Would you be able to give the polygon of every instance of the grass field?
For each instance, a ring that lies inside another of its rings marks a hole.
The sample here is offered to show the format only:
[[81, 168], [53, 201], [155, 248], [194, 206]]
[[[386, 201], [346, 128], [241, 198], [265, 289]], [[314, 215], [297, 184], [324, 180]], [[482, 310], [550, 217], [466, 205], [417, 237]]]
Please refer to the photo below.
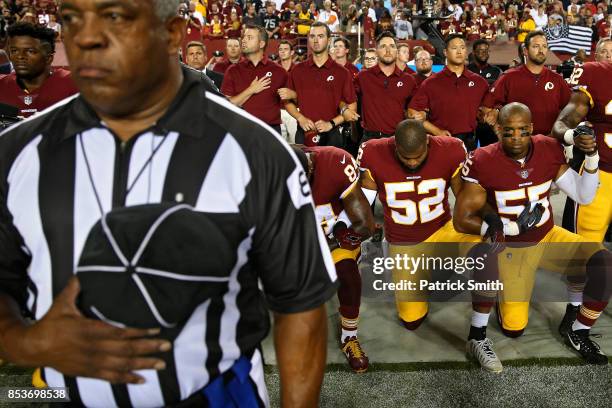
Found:
[[[367, 374], [356, 375], [348, 371], [345, 365], [332, 364], [328, 366], [322, 390], [321, 407], [439, 407], [445, 406], [460, 407], [583, 407], [596, 408], [609, 406], [612, 399], [612, 370], [609, 365], [602, 367], [585, 366], [578, 359], [563, 358], [559, 359], [535, 359], [504, 361], [505, 368], [502, 374], [497, 375], [484, 372], [472, 363], [460, 362], [374, 364]], [[10, 366], [0, 367], [0, 386], [29, 386], [29, 371]], [[272, 407], [279, 407], [279, 377], [275, 366], [266, 366], [266, 377]], [[17, 404], [8, 405], [0, 403], [0, 407], [18, 408]]]

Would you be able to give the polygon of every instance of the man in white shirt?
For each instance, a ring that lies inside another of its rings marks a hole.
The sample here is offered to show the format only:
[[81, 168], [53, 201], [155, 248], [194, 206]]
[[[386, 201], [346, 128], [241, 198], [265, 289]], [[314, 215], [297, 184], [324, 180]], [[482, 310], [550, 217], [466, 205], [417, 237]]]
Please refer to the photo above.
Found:
[[332, 4], [331, 0], [325, 0], [323, 4], [323, 9], [319, 11], [318, 21], [325, 23], [330, 28], [331, 32], [338, 32], [340, 27], [337, 13], [330, 8]]

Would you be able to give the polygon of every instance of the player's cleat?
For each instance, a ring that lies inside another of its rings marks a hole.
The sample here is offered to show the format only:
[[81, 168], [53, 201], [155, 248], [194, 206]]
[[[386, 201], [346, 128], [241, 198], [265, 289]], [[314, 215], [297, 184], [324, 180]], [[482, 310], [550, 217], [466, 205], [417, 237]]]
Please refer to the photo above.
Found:
[[362, 373], [368, 370], [369, 360], [365, 353], [362, 349], [357, 337], [350, 337], [342, 344], [341, 348], [346, 357], [348, 361], [349, 365], [354, 372], [358, 373]]
[[571, 304], [567, 304], [565, 314], [559, 326], [558, 330], [561, 336], [565, 337], [570, 330], [572, 325], [576, 319], [578, 313], [581, 306], [574, 306]]
[[585, 361], [590, 364], [605, 365], [608, 363], [608, 358], [600, 349], [599, 345], [590, 338], [589, 330], [584, 329], [575, 331], [570, 329], [565, 336], [565, 342], [567, 346], [578, 352]]
[[476, 360], [480, 365], [484, 369], [491, 372], [498, 373], [502, 372], [503, 367], [501, 362], [492, 348], [493, 344], [489, 338], [485, 338], [484, 340], [478, 340], [472, 339], [467, 341], [466, 350], [468, 356]]

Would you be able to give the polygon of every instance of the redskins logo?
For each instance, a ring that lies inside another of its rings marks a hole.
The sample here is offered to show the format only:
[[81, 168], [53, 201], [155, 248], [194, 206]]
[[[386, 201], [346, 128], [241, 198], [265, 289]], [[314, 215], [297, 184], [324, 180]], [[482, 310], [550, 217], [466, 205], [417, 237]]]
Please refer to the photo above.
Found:
[[544, 88], [545, 88], [546, 91], [552, 90], [554, 88], [554, 84], [550, 81], [546, 83]]
[[398, 87], [402, 87], [403, 86], [403, 82], [401, 81], [399, 81], [396, 86]]
[[272, 73], [273, 72], [270, 71], [266, 72], [265, 77], [270, 77], [270, 78], [272, 77]]
[[468, 87], [472, 87], [476, 84], [472, 81], [471, 81], [468, 83]]
[[334, 76], [332, 75], [331, 75], [327, 77], [326, 81], [329, 82], [334, 80]]
[[312, 140], [313, 143], [318, 144], [320, 140], [320, 136], [318, 135], [317, 135], [313, 137]]

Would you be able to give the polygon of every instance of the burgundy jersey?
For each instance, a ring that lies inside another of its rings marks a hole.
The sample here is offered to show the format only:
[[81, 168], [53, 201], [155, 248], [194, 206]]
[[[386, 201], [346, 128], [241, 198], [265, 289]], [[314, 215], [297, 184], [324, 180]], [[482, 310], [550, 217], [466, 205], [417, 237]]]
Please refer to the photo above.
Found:
[[568, 104], [571, 94], [570, 88], [561, 75], [545, 67], [539, 76], [530, 72], [525, 65], [521, 66], [504, 72], [492, 86], [489, 93], [484, 98], [483, 105], [490, 108], [499, 107], [512, 102], [519, 102], [524, 104], [531, 110], [534, 127], [533, 133], [549, 135], [559, 112]]
[[487, 201], [498, 213], [504, 223], [516, 220], [525, 207], [528, 200], [532, 208], [539, 202], [544, 206], [545, 211], [540, 221], [535, 228], [523, 234], [516, 236], [506, 236], [506, 242], [540, 242], [554, 225], [552, 210], [549, 200], [551, 184], [555, 180], [561, 166], [566, 163], [563, 151], [563, 147], [556, 139], [541, 135], [532, 136], [532, 144], [531, 149], [523, 164], [506, 156], [500, 142], [475, 150], [466, 161], [462, 170], [462, 176], [465, 181], [476, 183], [483, 187], [487, 194]]
[[323, 230], [326, 235], [330, 234], [336, 221], [337, 217], [343, 209], [342, 200], [350, 191], [352, 186], [356, 181], [359, 173], [356, 163], [351, 155], [344, 150], [331, 146], [322, 146], [320, 147], [308, 147], [304, 149], [305, 152], [310, 153], [314, 168], [314, 173], [310, 182], [314, 202], [317, 219]]
[[8, 75], [0, 76], [0, 102], [18, 107], [20, 116], [28, 117], [51, 106], [60, 101], [78, 92], [76, 86], [72, 80], [70, 72], [61, 68], [53, 69], [52, 73], [45, 81], [40, 88], [31, 92], [22, 89], [17, 83], [16, 75], [14, 72]]
[[601, 170], [608, 172], [612, 172], [612, 63], [608, 62], [590, 62], [576, 67], [570, 79], [570, 83], [577, 86], [589, 96], [591, 106], [586, 119], [593, 124], [596, 136], [597, 147], [600, 157], [599, 166]]
[[451, 179], [466, 158], [466, 149], [459, 139], [443, 136], [430, 136], [427, 158], [420, 168], [413, 172], [409, 170], [400, 163], [396, 155], [395, 137], [370, 140], [362, 144], [359, 152], [358, 159], [361, 170], [369, 173], [376, 184], [384, 212], [385, 238], [392, 243], [415, 243], [424, 241], [449, 221], [451, 216], [448, 200], [448, 191]]

